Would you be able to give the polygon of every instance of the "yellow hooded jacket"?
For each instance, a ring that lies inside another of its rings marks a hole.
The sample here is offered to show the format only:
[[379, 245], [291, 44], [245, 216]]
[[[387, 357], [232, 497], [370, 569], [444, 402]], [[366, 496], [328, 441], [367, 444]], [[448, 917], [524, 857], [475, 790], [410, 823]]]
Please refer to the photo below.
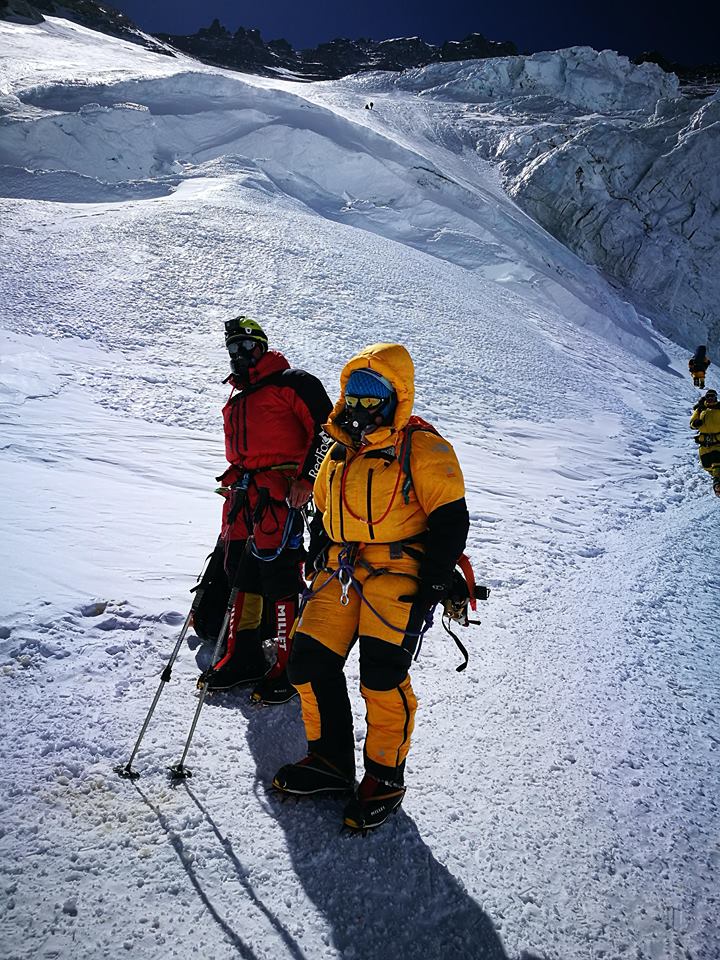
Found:
[[[406, 504], [402, 488], [406, 478], [402, 466], [404, 444], [414, 399], [414, 365], [408, 352], [402, 345], [381, 343], [366, 348], [348, 362], [341, 373], [341, 394], [324, 429], [336, 442], [324, 458], [314, 486], [314, 496], [317, 509], [322, 512], [325, 530], [334, 542], [390, 543], [414, 538], [427, 530], [429, 515], [440, 507], [464, 498], [465, 490], [461, 468], [451, 445], [437, 434], [421, 430], [413, 431], [410, 454], [412, 484]], [[397, 395], [397, 403], [392, 424], [375, 428], [357, 448], [349, 435], [335, 422], [345, 409], [345, 387], [352, 371], [366, 368], [376, 371], [392, 383]]]
[[[690, 424], [691, 428], [698, 430], [700, 437], [706, 441], [701, 443], [699, 449], [699, 453], [701, 457], [711, 450], [720, 448], [720, 405], [706, 406], [701, 410], [696, 410], [691, 417]], [[716, 439], [712, 442], [706, 442], [711, 437]]]

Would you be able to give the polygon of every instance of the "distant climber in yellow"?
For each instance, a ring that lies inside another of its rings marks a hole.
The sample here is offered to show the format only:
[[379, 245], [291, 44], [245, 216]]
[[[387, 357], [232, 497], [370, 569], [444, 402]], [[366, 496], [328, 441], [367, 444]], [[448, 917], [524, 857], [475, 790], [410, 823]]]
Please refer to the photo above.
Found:
[[303, 760], [280, 768], [272, 783], [277, 790], [299, 796], [354, 789], [355, 757], [352, 715], [343, 668], [352, 645], [358, 640], [360, 657], [360, 689], [366, 705], [367, 731], [364, 747], [365, 776], [344, 812], [344, 826], [361, 832], [380, 825], [401, 803], [405, 793], [404, 772], [417, 706], [408, 671], [429, 612], [447, 593], [456, 563], [464, 548], [469, 526], [462, 472], [452, 446], [426, 422], [411, 416], [414, 397], [414, 367], [408, 351], [400, 344], [379, 344], [366, 348], [348, 362], [341, 373], [341, 394], [324, 429], [334, 441], [323, 462], [313, 488], [316, 506], [306, 570], [314, 570], [311, 592], [296, 631], [288, 675], [300, 694], [309, 753]]
[[718, 393], [714, 390], [708, 390], [695, 406], [690, 422], [690, 427], [698, 431], [695, 441], [699, 444], [699, 454], [702, 467], [709, 472], [713, 480], [713, 489], [716, 495], [720, 498], [720, 405], [718, 401]]
[[693, 384], [703, 390], [705, 386], [705, 377], [707, 369], [711, 362], [706, 353], [706, 345], [701, 345], [697, 347], [694, 355], [688, 362], [688, 367], [693, 379]]

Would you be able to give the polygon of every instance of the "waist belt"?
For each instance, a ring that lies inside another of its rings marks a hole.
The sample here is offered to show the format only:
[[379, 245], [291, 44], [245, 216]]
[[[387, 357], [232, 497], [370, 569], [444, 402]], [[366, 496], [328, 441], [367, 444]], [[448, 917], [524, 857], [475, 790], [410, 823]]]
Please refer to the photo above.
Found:
[[[394, 560], [399, 559], [404, 555], [408, 556], [419, 561], [423, 558], [423, 551], [415, 549], [407, 544], [422, 542], [426, 534], [421, 534], [415, 537], [411, 537], [405, 540], [382, 543], [375, 542], [368, 544], [357, 542], [345, 543], [348, 558], [353, 565], [359, 566], [366, 570], [370, 576], [376, 576], [391, 572], [388, 567], [375, 567], [359, 555], [363, 547], [369, 545], [374, 547], [385, 546], [389, 548], [389, 559]], [[397, 575], [409, 577], [417, 581], [417, 577], [407, 574], [401, 574], [396, 571], [391, 571]]]
[[714, 433], [710, 434], [700, 433], [698, 436], [697, 441], [702, 445], [720, 445], [720, 433]]
[[423, 555], [423, 551], [415, 549], [408, 545], [424, 543], [427, 533], [423, 532], [399, 541], [379, 541], [375, 540], [367, 542], [352, 541], [336, 542], [334, 545], [346, 548], [348, 555], [354, 559], [360, 550], [366, 547], [388, 547], [391, 559], [399, 559], [403, 554], [420, 560]]
[[[233, 524], [244, 507], [246, 502], [250, 485], [258, 474], [269, 472], [281, 472], [289, 478], [298, 467], [294, 462], [255, 468], [244, 469], [240, 479], [229, 487], [221, 487], [218, 491], [227, 491], [231, 498], [231, 507], [227, 519], [229, 525]], [[255, 484], [258, 494], [258, 500], [253, 517], [255, 523], [259, 522], [271, 499], [269, 490], [264, 487], [260, 487]]]

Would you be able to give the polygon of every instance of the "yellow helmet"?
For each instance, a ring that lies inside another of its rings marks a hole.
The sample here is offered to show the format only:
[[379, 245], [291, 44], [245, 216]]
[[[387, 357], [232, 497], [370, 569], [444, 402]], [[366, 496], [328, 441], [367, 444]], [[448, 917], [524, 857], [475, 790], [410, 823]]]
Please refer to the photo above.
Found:
[[225, 322], [225, 340], [226, 346], [233, 341], [246, 339], [253, 340], [267, 348], [268, 344], [268, 340], [267, 336], [257, 321], [245, 316], [241, 315]]

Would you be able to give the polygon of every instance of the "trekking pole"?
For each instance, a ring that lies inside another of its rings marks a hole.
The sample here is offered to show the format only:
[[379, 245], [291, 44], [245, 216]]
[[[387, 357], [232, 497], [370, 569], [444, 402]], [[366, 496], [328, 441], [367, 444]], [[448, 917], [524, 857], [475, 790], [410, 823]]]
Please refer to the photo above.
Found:
[[222, 549], [224, 542], [219, 538], [213, 551], [207, 558], [195, 587], [191, 590], [195, 595], [179, 636], [168, 662], [162, 672], [159, 685], [134, 747], [127, 763], [116, 766], [114, 770], [120, 777], [133, 780], [139, 778], [140, 774], [132, 768], [132, 764], [147, 729], [165, 685], [170, 681], [172, 674], [172, 668], [181, 648], [187, 632], [192, 622], [193, 615], [200, 603], [206, 588], [203, 584], [203, 579], [206, 572], [211, 565], [218, 550]]
[[250, 536], [247, 541], [241, 558], [236, 568], [223, 620], [212, 656], [211, 667], [202, 674], [198, 681], [197, 685], [201, 692], [191, 726], [180, 761], [169, 768], [171, 774], [174, 779], [185, 779], [192, 776], [192, 772], [184, 765], [208, 690], [208, 681], [218, 660], [220, 650], [228, 630], [234, 605], [240, 589], [238, 583], [241, 573], [251, 549], [252, 539]]

